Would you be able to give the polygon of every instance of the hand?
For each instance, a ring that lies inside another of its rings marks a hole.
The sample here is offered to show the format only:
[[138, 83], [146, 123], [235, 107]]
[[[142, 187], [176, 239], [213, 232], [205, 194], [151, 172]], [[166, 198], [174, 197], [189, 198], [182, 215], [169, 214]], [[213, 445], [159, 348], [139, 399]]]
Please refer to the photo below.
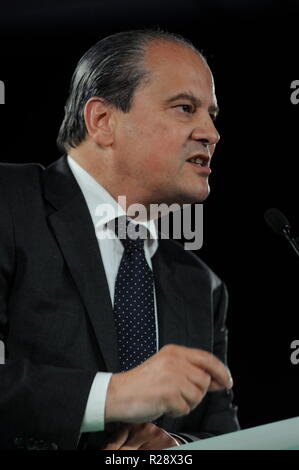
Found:
[[103, 450], [158, 450], [179, 445], [179, 443], [169, 434], [166, 431], [152, 423], [140, 423], [132, 424], [124, 424], [111, 436], [110, 441]]
[[233, 383], [228, 368], [217, 358], [207, 351], [174, 345], [167, 345], [139, 366], [125, 372], [113, 374], [110, 380], [108, 388], [105, 409], [105, 422], [112, 422], [117, 421], [131, 423], [152, 421], [164, 414], [174, 417], [186, 415], [200, 403], [208, 390], [218, 390], [226, 388], [231, 388]]

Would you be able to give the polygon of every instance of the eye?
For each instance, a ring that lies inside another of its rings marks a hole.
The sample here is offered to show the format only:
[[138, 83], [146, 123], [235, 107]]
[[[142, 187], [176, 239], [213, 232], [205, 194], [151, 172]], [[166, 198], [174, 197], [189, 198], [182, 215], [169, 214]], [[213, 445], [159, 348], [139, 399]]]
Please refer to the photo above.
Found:
[[189, 114], [187, 113], [191, 114], [193, 113], [195, 109], [193, 108], [195, 107], [189, 104], [182, 104], [180, 105], [175, 106], [175, 108], [181, 108], [183, 112]]
[[215, 114], [210, 114], [210, 117], [213, 122], [215, 122], [217, 117], [217, 115]]

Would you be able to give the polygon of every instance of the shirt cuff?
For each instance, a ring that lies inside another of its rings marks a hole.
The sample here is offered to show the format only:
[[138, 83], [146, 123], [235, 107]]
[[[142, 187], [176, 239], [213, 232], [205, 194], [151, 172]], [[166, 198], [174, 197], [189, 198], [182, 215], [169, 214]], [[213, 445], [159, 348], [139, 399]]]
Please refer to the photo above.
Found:
[[98, 372], [95, 376], [94, 380], [91, 387], [85, 411], [80, 431], [82, 433], [103, 431], [105, 427], [105, 406], [107, 391], [109, 383], [112, 373]]
[[169, 432], [169, 434], [181, 444], [185, 444], [189, 442], [183, 437], [179, 434], [174, 434], [176, 433]]

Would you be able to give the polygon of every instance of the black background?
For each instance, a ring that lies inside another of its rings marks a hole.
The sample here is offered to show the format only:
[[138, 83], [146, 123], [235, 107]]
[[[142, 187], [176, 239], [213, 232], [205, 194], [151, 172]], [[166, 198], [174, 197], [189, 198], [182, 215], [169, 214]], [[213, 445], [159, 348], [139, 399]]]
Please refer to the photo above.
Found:
[[291, 82], [299, 78], [296, 29], [299, 21], [299, 1], [209, 0], [143, 1], [139, 0], [79, 1], [20, 1], [0, 2], [0, 80], [5, 81], [6, 103], [0, 107], [1, 162], [39, 162], [46, 165], [61, 156], [55, 143], [63, 112], [71, 75], [78, 59], [99, 38], [120, 30], [159, 26], [188, 37], [206, 56], [214, 74], [220, 111], [218, 129], [222, 137], [214, 158], [211, 179], [211, 194], [204, 206], [204, 246], [198, 253], [227, 284], [230, 295], [228, 324], [230, 333], [229, 362], [235, 382], [235, 401], [238, 406], [241, 426], [245, 428], [298, 415], [299, 365], [290, 364], [291, 342], [299, 338], [298, 285], [299, 260], [285, 241], [280, 239], [264, 224], [263, 213], [269, 207], [277, 207], [284, 211], [299, 234], [298, 195], [298, 129], [299, 107], [290, 103]]

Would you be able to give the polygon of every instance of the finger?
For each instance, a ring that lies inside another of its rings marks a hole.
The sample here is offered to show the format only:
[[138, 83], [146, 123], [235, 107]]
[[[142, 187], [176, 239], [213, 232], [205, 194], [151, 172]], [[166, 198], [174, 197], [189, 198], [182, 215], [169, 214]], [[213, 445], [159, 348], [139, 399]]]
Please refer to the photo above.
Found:
[[145, 423], [131, 424], [129, 435], [126, 441], [122, 447], [122, 450], [134, 450], [138, 449], [147, 442], [153, 440], [160, 432], [160, 428], [152, 423]]
[[174, 398], [173, 398], [167, 407], [167, 411], [166, 411], [165, 415], [175, 418], [179, 417], [184, 416], [190, 413], [191, 409], [190, 405], [182, 395], [183, 394], [179, 394]]
[[232, 378], [229, 370], [227, 366], [220, 361], [217, 357], [207, 351], [190, 348], [187, 348], [191, 350], [187, 354], [190, 361], [193, 364], [204, 369], [212, 378], [216, 382], [223, 388], [231, 388], [233, 384]]
[[[169, 434], [166, 431], [152, 423], [142, 423], [142, 425], [135, 429], [131, 429], [133, 435], [129, 437], [126, 443], [118, 450], [156, 450], [163, 449], [167, 447], [174, 447], [180, 444]], [[135, 434], [139, 431], [138, 435]]]
[[160, 450], [172, 447], [175, 447], [180, 445], [180, 443], [171, 436], [166, 433], [165, 435], [161, 435], [155, 439], [151, 441], [145, 443], [138, 449], [141, 450]]
[[198, 387], [199, 387], [204, 391], [209, 389], [211, 381], [212, 380], [210, 375], [204, 370], [194, 366], [195, 365], [191, 365], [191, 366], [185, 369], [185, 371], [187, 378], [190, 382]]
[[208, 391], [212, 391], [223, 390], [223, 385], [221, 385], [202, 370], [195, 369], [198, 371], [196, 372], [192, 372], [188, 374], [188, 377], [190, 381], [191, 382], [198, 386], [203, 390]]
[[186, 384], [182, 384], [181, 391], [181, 395], [188, 405], [191, 411], [198, 406], [198, 404], [202, 401], [206, 394], [208, 389], [206, 388], [201, 388], [200, 386], [196, 385], [195, 385], [189, 381], [190, 382], [186, 382]]
[[127, 441], [129, 434], [129, 425], [123, 425], [111, 436], [110, 441], [103, 449], [104, 450], [119, 450], [123, 444]]
[[223, 390], [223, 386], [221, 384], [220, 386], [218, 382], [217, 382], [212, 379], [208, 390], [211, 391], [216, 391]]

